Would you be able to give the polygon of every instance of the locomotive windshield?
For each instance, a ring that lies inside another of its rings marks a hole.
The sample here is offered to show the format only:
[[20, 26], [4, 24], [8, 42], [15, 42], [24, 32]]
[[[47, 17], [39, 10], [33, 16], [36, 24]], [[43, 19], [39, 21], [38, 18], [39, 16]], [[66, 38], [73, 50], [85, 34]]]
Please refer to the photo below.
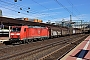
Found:
[[15, 27], [14, 29], [13, 27], [11, 31], [14, 32], [20, 32], [21, 30], [21, 28], [19, 27]]

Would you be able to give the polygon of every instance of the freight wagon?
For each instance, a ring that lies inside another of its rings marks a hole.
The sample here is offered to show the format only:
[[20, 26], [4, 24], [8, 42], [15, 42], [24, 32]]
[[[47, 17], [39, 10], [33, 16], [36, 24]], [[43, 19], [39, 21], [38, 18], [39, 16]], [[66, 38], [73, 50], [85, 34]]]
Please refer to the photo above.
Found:
[[81, 29], [75, 28], [73, 30], [73, 34], [78, 34], [82, 33]]
[[69, 29], [67, 28], [62, 28], [62, 33], [61, 31], [62, 35], [61, 33], [62, 36], [69, 35]]

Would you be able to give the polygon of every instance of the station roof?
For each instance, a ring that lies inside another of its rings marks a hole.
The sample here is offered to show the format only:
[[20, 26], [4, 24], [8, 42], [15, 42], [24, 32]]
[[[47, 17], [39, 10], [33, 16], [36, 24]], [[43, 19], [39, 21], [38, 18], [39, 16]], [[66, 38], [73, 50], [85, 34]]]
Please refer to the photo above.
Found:
[[[20, 26], [24, 25], [33, 26], [43, 26], [54, 27], [54, 29], [59, 29], [61, 28], [68, 29], [65, 27], [60, 27], [62, 26], [48, 24], [35, 22], [28, 21], [20, 20], [12, 18], [2, 17], [0, 17], [0, 20], [1, 24], [8, 26]], [[56, 27], [57, 27], [58, 28], [56, 28]]]
[[16, 19], [4, 17], [0, 17], [0, 22], [4, 24], [5, 25], [11, 26], [14, 25], [24, 25], [37, 26], [56, 26], [54, 25], [53, 25], [42, 23], [35, 22], [27, 21]]

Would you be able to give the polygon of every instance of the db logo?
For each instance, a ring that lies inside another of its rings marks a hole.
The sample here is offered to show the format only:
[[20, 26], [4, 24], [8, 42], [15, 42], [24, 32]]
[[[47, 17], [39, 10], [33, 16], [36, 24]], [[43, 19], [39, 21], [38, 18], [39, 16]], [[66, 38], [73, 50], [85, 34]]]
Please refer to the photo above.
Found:
[[38, 30], [38, 34], [40, 34], [40, 30]]

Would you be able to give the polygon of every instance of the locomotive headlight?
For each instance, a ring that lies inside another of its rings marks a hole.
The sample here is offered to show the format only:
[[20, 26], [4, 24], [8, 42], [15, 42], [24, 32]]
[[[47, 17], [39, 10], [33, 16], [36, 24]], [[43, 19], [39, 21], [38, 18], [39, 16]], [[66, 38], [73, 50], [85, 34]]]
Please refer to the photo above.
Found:
[[20, 33], [15, 34], [18, 35], [20, 35]]
[[12, 35], [14, 35], [14, 33], [9, 34]]

